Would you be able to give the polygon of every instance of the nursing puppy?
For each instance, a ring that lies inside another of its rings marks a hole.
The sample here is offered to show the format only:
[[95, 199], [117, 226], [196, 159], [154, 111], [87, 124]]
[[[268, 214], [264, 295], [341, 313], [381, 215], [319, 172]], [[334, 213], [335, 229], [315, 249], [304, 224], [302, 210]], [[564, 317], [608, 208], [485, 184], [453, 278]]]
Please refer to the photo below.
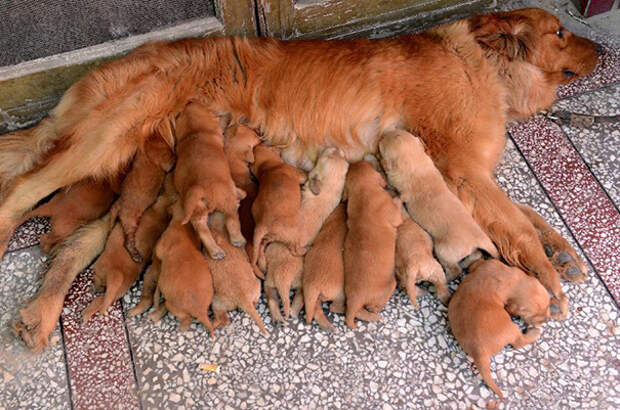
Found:
[[347, 224], [348, 230], [345, 241], [344, 252], [346, 311], [346, 323], [351, 329], [356, 327], [355, 318], [367, 321], [376, 321], [381, 319], [379, 312], [385, 305], [395, 289], [394, 264], [397, 227], [402, 223], [401, 202], [396, 198], [392, 199], [384, 189], [386, 182], [369, 162], [361, 161], [350, 166], [346, 179], [344, 196], [347, 200]]
[[[265, 295], [272, 319], [277, 322], [285, 322], [291, 314], [290, 293], [291, 289], [296, 290], [293, 312], [297, 312], [302, 300], [301, 289], [301, 285], [303, 265], [303, 257], [294, 255], [285, 244], [277, 242], [272, 242], [265, 247], [264, 256], [264, 265], [259, 266], [266, 270], [264, 286]], [[280, 311], [280, 302], [281, 300], [284, 312], [284, 318]]]
[[[178, 318], [180, 322], [180, 330], [185, 330], [191, 324], [192, 318], [196, 318], [208, 329], [213, 339], [213, 326], [208, 316], [208, 310], [213, 298], [213, 280], [208, 266], [200, 250], [200, 240], [190, 225], [184, 223], [185, 214], [180, 202], [172, 204], [172, 220], [155, 246], [154, 255], [159, 261], [160, 271], [154, 298], [155, 311], [148, 315], [156, 322], [168, 311]], [[165, 300], [164, 304], [160, 305], [160, 294]]]
[[122, 228], [125, 234], [125, 246], [135, 263], [141, 263], [145, 255], [141, 255], [136, 246], [136, 231], [141, 218], [146, 209], [154, 203], [158, 196], [166, 173], [173, 166], [174, 158], [172, 151], [161, 137], [155, 136], [146, 141], [144, 150], [138, 150], [135, 156], [130, 170], [122, 182], [120, 196], [114, 205], [113, 212], [117, 214]]
[[341, 150], [334, 148], [327, 148], [320, 155], [315, 166], [311, 171], [301, 193], [301, 203], [299, 215], [298, 232], [295, 248], [300, 249], [311, 245], [321, 228], [324, 222], [340, 202], [344, 186], [346, 174], [349, 166]]
[[414, 221], [410, 217], [403, 207], [402, 212], [403, 222], [398, 229], [397, 234], [396, 246], [395, 269], [396, 276], [401, 287], [405, 289], [413, 305], [418, 307], [417, 297], [423, 295], [423, 290], [416, 286], [416, 282], [429, 281], [435, 285], [438, 297], [445, 305], [448, 301], [450, 296], [447, 286], [445, 274], [441, 266], [435, 259], [433, 255], [433, 244], [429, 235]]
[[503, 399], [502, 393], [491, 377], [490, 370], [490, 357], [498, 353], [506, 344], [510, 344], [516, 349], [533, 342], [540, 336], [540, 328], [530, 327], [524, 334], [511, 319], [510, 315], [520, 316], [528, 325], [539, 326], [550, 317], [550, 298], [545, 288], [535, 279], [517, 268], [507, 266], [496, 260], [475, 261], [471, 266], [469, 274], [465, 277], [452, 297], [448, 310], [448, 317], [453, 334], [465, 352], [472, 357], [485, 383]]
[[173, 174], [174, 185], [179, 193], [185, 211], [182, 223], [191, 222], [212, 259], [223, 259], [226, 253], [215, 242], [207, 224], [209, 214], [217, 210], [222, 211], [226, 216], [226, 225], [231, 243], [237, 247], [244, 246], [246, 242], [241, 232], [237, 211], [240, 199], [245, 198], [245, 192], [235, 186], [227, 159], [223, 150], [223, 138], [218, 117], [205, 106], [198, 103], [190, 103], [176, 121], [176, 135], [178, 141], [176, 147], [178, 162]]
[[107, 212], [115, 198], [115, 191], [112, 183], [106, 180], [97, 181], [83, 180], [76, 184], [63, 189], [59, 192], [46, 203], [26, 214], [23, 220], [26, 221], [33, 217], [50, 217], [51, 231], [41, 236], [40, 241], [40, 248], [47, 253], [58, 243], [65, 239], [80, 227], [94, 220], [99, 218]]
[[100, 314], [106, 314], [109, 307], [118, 299], [123, 296], [128, 289], [138, 278], [150, 258], [154, 246], [162, 233], [167, 227], [169, 220], [168, 208], [171, 203], [170, 198], [165, 195], [160, 195], [155, 203], [148, 209], [143, 214], [135, 234], [135, 245], [137, 250], [142, 257], [141, 262], [137, 263], [132, 258], [125, 246], [125, 238], [120, 223], [116, 224], [109, 236], [102, 254], [93, 266], [94, 275], [93, 280], [95, 290], [102, 290], [105, 286], [105, 294], [94, 298], [83, 313], [83, 321], [87, 322], [97, 310]]
[[[252, 206], [252, 212], [256, 226], [254, 233], [252, 255], [252, 264], [255, 268], [259, 258], [268, 243], [275, 241], [281, 242], [293, 248], [298, 236], [298, 224], [301, 201], [300, 184], [304, 183], [306, 179], [305, 174], [296, 168], [283, 162], [276, 148], [260, 144], [254, 148], [255, 161], [251, 168], [259, 183], [259, 189], [258, 194]], [[303, 249], [292, 249], [295, 255], [303, 254]], [[256, 276], [263, 277], [262, 272], [256, 268]]]
[[226, 129], [225, 133], [224, 152], [228, 160], [233, 180], [236, 186], [246, 192], [246, 197], [241, 200], [238, 210], [242, 233], [248, 242], [252, 241], [255, 224], [252, 215], [251, 207], [258, 191], [258, 187], [250, 171], [249, 167], [254, 161], [253, 148], [261, 142], [258, 136], [252, 129], [244, 125], [240, 124]]
[[334, 328], [325, 315], [322, 308], [322, 302], [332, 301], [330, 311], [338, 313], [344, 313], [345, 309], [343, 249], [347, 229], [346, 222], [345, 204], [340, 204], [330, 214], [304, 258], [302, 280], [302, 285], [306, 318], [306, 324], [311, 324], [314, 318], [321, 327], [334, 331]]
[[386, 133], [379, 143], [381, 162], [390, 182], [399, 192], [412, 219], [432, 236], [436, 256], [446, 271], [448, 280], [452, 280], [461, 273], [461, 269], [466, 267], [481, 256], [480, 249], [497, 258], [497, 249], [456, 196], [450, 191], [430, 157], [425, 152], [422, 142], [416, 137], [405, 131], [400, 130]]
[[214, 328], [226, 326], [230, 320], [227, 312], [238, 308], [244, 311], [255, 321], [263, 335], [268, 336], [263, 323], [256, 309], [256, 305], [260, 296], [261, 288], [260, 281], [256, 278], [246, 252], [243, 248], [238, 248], [229, 244], [225, 230], [225, 216], [218, 211], [209, 216], [210, 229], [217, 243], [226, 253], [227, 257], [218, 261], [207, 257], [206, 259], [213, 279], [214, 293], [211, 306], [214, 314]]

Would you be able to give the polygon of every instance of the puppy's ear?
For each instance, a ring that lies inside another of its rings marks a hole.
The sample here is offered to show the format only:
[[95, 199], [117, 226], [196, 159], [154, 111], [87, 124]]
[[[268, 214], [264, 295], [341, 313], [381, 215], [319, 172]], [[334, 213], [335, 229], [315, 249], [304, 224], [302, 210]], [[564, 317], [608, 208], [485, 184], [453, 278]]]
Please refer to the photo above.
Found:
[[317, 175], [314, 175], [309, 178], [308, 182], [308, 186], [311, 192], [315, 195], [319, 195], [321, 191], [322, 186], [322, 182]]
[[245, 152], [244, 157], [244, 161], [251, 164], [252, 162], [253, 164], [255, 160], [254, 157], [254, 153], [252, 147], [248, 147], [250, 148]]
[[474, 17], [470, 20], [473, 34], [477, 42], [481, 44], [483, 48], [490, 50], [510, 60], [525, 60], [529, 51], [530, 43], [528, 33], [528, 26], [523, 18], [517, 15], [507, 15], [500, 13], [493, 14]]

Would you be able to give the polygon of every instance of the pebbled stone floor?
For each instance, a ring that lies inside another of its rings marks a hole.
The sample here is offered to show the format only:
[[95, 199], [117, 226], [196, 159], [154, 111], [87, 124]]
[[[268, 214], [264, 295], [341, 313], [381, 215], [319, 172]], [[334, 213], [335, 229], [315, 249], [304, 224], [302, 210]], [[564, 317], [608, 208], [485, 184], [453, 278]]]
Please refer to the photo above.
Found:
[[[586, 222], [569, 220], [561, 213], [580, 204], [551, 203], [548, 189], [539, 183], [554, 168], [543, 169], [541, 160], [528, 162], [511, 139], [497, 173], [498, 181], [512, 199], [531, 205], [591, 262], [585, 283], [563, 285], [570, 302], [570, 317], [564, 321], [551, 321], [544, 325], [542, 336], [535, 343], [518, 350], [507, 347], [492, 359], [492, 373], [507, 398], [500, 402], [480, 380], [471, 360], [464, 354], [452, 336], [446, 318], [446, 309], [429, 293], [419, 300], [420, 308], [415, 310], [400, 290], [393, 295], [379, 323], [362, 323], [354, 332], [345, 327], [342, 316], [329, 314], [338, 331], [329, 333], [303, 323], [303, 314], [285, 327], [272, 325], [263, 298], [258, 307], [270, 336], [262, 337], [253, 322], [242, 312], [231, 313], [232, 325], [217, 331], [213, 341], [202, 326], [194, 323], [187, 332], [177, 332], [177, 322], [169, 315], [156, 324], [142, 317], [128, 319], [125, 314], [139, 299], [140, 284], [134, 285], [121, 302], [114, 305], [107, 317], [96, 317], [87, 325], [80, 324], [80, 312], [93, 295], [89, 285], [90, 269], [81, 274], [66, 301], [60, 326], [51, 334], [55, 344], [41, 355], [33, 355], [11, 334], [10, 325], [18, 310], [38, 290], [46, 259], [37, 246], [39, 236], [50, 227], [43, 218], [26, 222], [14, 236], [0, 268], [0, 410], [30, 408], [61, 409], [71, 408], [274, 409], [354, 408], [359, 409], [462, 409], [496, 407], [503, 409], [620, 409], [620, 329], [619, 308], [610, 295], [620, 279], [618, 253], [620, 235], [577, 241]], [[608, 115], [620, 114], [620, 53], [617, 39], [603, 36], [590, 27], [581, 32], [607, 45], [595, 74], [561, 89], [556, 107], [580, 113]], [[573, 156], [586, 162], [578, 178], [594, 175], [605, 200], [614, 202], [617, 221], [620, 133], [618, 123], [597, 125], [587, 130], [563, 125], [561, 131]], [[593, 194], [577, 183], [573, 196], [588, 202]], [[500, 5], [512, 8], [541, 2], [517, 0]], [[219, 374], [199, 369], [199, 365], [210, 363], [220, 365]], [[611, 249], [605, 254], [590, 251], [593, 241]], [[527, 125], [544, 131], [545, 122], [538, 119]], [[558, 11], [561, 2], [554, 0], [549, 7]], [[608, 232], [617, 233], [618, 227], [610, 226]], [[558, 179], [550, 178], [552, 187]]]

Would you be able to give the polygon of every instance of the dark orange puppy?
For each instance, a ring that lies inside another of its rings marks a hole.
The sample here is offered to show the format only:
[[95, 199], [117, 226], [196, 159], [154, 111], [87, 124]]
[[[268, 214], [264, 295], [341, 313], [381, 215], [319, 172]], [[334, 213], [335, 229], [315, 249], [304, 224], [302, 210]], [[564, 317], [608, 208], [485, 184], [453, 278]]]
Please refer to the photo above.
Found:
[[169, 196], [161, 195], [153, 205], [145, 211], [136, 230], [135, 239], [135, 246], [142, 258], [142, 262], [136, 263], [131, 257], [124, 245], [125, 239], [121, 226], [118, 222], [108, 237], [103, 253], [95, 263], [93, 267], [94, 274], [93, 279], [95, 290], [102, 290], [105, 286], [105, 294], [95, 298], [83, 312], [83, 319], [86, 323], [97, 310], [101, 314], [105, 314], [112, 303], [122, 296], [137, 279], [149, 260], [154, 246], [162, 233], [166, 228], [169, 221], [168, 208], [171, 202]]
[[332, 301], [330, 311], [344, 314], [345, 308], [343, 248], [347, 229], [346, 224], [346, 208], [345, 204], [340, 204], [330, 214], [304, 258], [302, 285], [307, 325], [315, 318], [321, 327], [333, 330], [333, 326], [324, 314], [321, 302]]
[[518, 268], [509, 267], [496, 260], [481, 260], [474, 263], [452, 297], [448, 310], [448, 317], [453, 334], [465, 352], [472, 357], [485, 383], [503, 399], [502, 393], [491, 377], [489, 358], [498, 353], [505, 345], [510, 344], [516, 349], [533, 342], [541, 335], [541, 329], [537, 327], [529, 328], [524, 334], [511, 319], [510, 315], [520, 316], [528, 325], [539, 326], [550, 317], [550, 298], [545, 288], [534, 278], [527, 275]]
[[[259, 182], [259, 189], [257, 197], [252, 206], [252, 213], [256, 224], [253, 241], [252, 264], [256, 267], [258, 260], [267, 244], [273, 241], [281, 242], [288, 246], [294, 243], [298, 235], [299, 212], [301, 203], [301, 191], [300, 186], [306, 179], [306, 175], [294, 167], [283, 162], [276, 148], [260, 144], [254, 148], [255, 161], [252, 167], [253, 172]], [[304, 253], [298, 249], [293, 250], [295, 254]], [[262, 277], [262, 273], [256, 268], [258, 277]]]
[[164, 177], [173, 165], [174, 157], [171, 150], [162, 138], [155, 136], [146, 141], [144, 149], [137, 152], [130, 170], [122, 183], [120, 196], [114, 207], [113, 213], [117, 214], [122, 228], [125, 234], [125, 246], [135, 262], [140, 263], [145, 255], [141, 255], [136, 246], [136, 232], [141, 217], [145, 210], [154, 203], [159, 194]]
[[260, 296], [261, 286], [254, 273], [245, 249], [234, 247], [228, 242], [225, 230], [225, 219], [223, 214], [215, 211], [209, 218], [210, 229], [217, 243], [226, 253], [226, 258], [218, 260], [206, 258], [213, 280], [214, 294], [211, 306], [214, 314], [214, 327], [226, 326], [230, 321], [227, 311], [239, 308], [246, 312], [255, 321], [263, 335], [267, 335], [263, 322], [255, 307]]
[[[160, 269], [154, 300], [155, 311], [149, 315], [154, 320], [158, 320], [168, 311], [178, 318], [180, 322], [180, 329], [185, 330], [191, 323], [193, 317], [205, 326], [213, 338], [213, 326], [208, 316], [208, 310], [214, 294], [212, 276], [208, 266], [200, 250], [200, 240], [190, 225], [184, 223], [185, 213], [180, 203], [176, 202], [172, 207], [172, 220], [155, 246], [154, 257], [158, 259], [157, 265]], [[160, 306], [160, 294], [165, 300], [164, 304]]]
[[239, 125], [228, 128], [225, 133], [224, 151], [228, 160], [231, 171], [231, 174], [236, 186], [246, 192], [246, 197], [241, 200], [238, 210], [242, 233], [248, 242], [252, 241], [255, 226], [251, 210], [253, 201], [256, 197], [258, 191], [258, 187], [250, 171], [249, 167], [254, 161], [253, 148], [261, 142], [256, 132], [244, 125], [240, 124]]
[[397, 228], [402, 223], [401, 206], [400, 200], [393, 198], [384, 190], [386, 183], [379, 173], [366, 160], [350, 165], [346, 180], [344, 194], [347, 200], [347, 231], [344, 249], [346, 312], [345, 322], [351, 329], [356, 327], [355, 318], [370, 321], [376, 321], [381, 319], [379, 312], [385, 305], [395, 289], [396, 283], [394, 272], [395, 248]]
[[28, 213], [24, 218], [24, 221], [36, 216], [50, 217], [51, 231], [43, 235], [40, 240], [40, 246], [45, 252], [49, 252], [55, 245], [70, 235], [78, 228], [100, 217], [108, 211], [115, 198], [115, 193], [112, 185], [107, 180], [99, 181], [84, 180], [60, 191], [46, 203]]
[[176, 122], [176, 132], [177, 140], [176, 151], [178, 159], [173, 175], [174, 184], [180, 196], [185, 213], [183, 223], [191, 222], [210, 256], [215, 259], [225, 258], [224, 250], [216, 244], [207, 224], [209, 214], [216, 210], [224, 212], [230, 241], [236, 247], [244, 246], [246, 242], [241, 232], [237, 210], [241, 199], [245, 198], [245, 192], [235, 186], [227, 159], [223, 150], [223, 138], [219, 118], [204, 105], [190, 102]]

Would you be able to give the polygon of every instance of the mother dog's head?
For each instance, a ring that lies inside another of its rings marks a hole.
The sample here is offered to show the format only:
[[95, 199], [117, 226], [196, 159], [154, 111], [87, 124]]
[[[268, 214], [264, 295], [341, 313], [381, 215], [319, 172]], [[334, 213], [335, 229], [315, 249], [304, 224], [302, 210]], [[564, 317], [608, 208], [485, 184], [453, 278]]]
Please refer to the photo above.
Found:
[[507, 62], [518, 61], [524, 61], [537, 67], [545, 74], [546, 80], [557, 85], [569, 82], [573, 79], [590, 73], [596, 67], [598, 46], [592, 41], [575, 35], [563, 28], [558, 18], [540, 9], [523, 9], [512, 11], [495, 13], [474, 17], [470, 20], [472, 31], [476, 39], [487, 52]]

